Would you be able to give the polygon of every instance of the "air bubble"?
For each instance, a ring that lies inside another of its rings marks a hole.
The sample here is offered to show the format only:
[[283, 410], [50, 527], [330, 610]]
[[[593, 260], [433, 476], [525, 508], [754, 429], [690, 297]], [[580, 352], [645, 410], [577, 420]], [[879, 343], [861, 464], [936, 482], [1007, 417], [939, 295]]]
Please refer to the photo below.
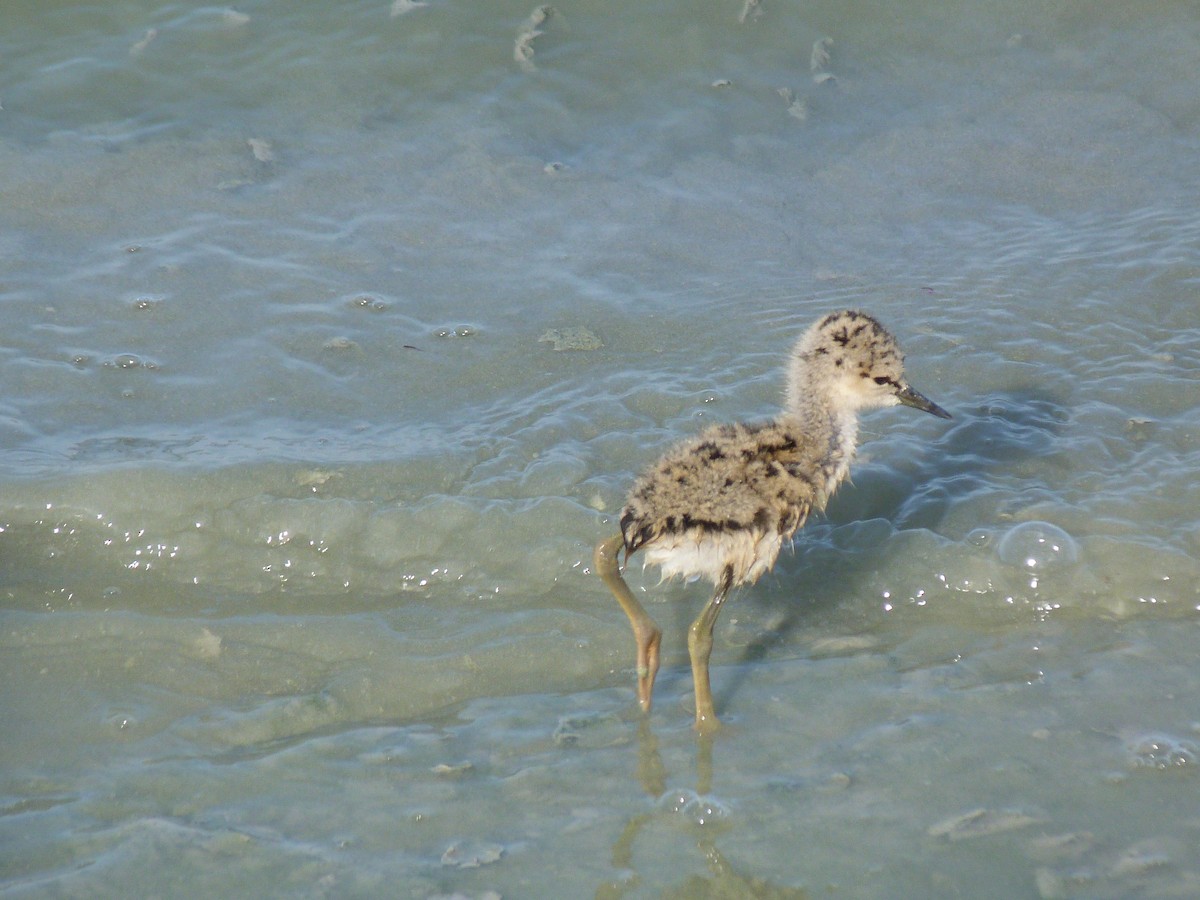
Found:
[[156, 370], [159, 364], [151, 360], [144, 359], [135, 354], [129, 353], [122, 353], [108, 359], [103, 362], [104, 367], [128, 370], [139, 369]]
[[999, 542], [997, 552], [1003, 563], [1020, 568], [1030, 574], [1038, 575], [1074, 564], [1078, 558], [1078, 547], [1075, 541], [1066, 531], [1052, 524], [1038, 521], [1021, 523], [1010, 530]]
[[109, 726], [118, 731], [130, 731], [137, 725], [137, 721], [135, 717], [126, 713], [116, 713], [108, 717], [108, 722]]
[[983, 547], [990, 543], [992, 537], [991, 533], [984, 529], [981, 528], [972, 530], [967, 536], [966, 541], [971, 545], [977, 547]]

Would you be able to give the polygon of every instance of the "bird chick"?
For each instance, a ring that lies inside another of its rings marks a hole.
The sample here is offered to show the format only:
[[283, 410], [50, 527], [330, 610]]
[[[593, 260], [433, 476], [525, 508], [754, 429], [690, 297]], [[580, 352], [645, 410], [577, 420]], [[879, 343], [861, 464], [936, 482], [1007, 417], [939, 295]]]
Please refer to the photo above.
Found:
[[708, 670], [714, 625], [725, 597], [734, 586], [753, 583], [772, 568], [784, 543], [790, 540], [813, 510], [821, 511], [847, 474], [855, 453], [859, 411], [902, 404], [948, 419], [950, 414], [909, 386], [904, 376], [904, 358], [894, 337], [872, 316], [849, 310], [826, 315], [804, 332], [795, 345], [788, 361], [785, 409], [766, 423], [716, 425], [670, 449], [637, 479], [620, 516], [620, 533], [596, 545], [595, 568], [629, 617], [637, 646], [638, 699], [643, 712], [650, 709], [662, 631], [632, 594], [620, 574], [618, 555], [623, 548], [626, 557], [643, 550], [646, 563], [659, 566], [663, 577], [703, 578], [714, 584], [714, 594], [690, 627], [688, 644], [694, 680], [696, 729], [708, 732], [720, 725], [713, 706]]

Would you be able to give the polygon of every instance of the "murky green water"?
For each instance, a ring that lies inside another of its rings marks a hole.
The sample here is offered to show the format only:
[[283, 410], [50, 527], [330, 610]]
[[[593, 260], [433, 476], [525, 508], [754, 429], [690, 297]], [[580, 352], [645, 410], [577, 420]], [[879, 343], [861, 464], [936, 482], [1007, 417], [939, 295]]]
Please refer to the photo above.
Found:
[[[0, 889], [6, 896], [929, 897], [1158, 897], [1200, 895], [1195, 797], [1200, 748], [1200, 93], [1200, 23], [1188, 3], [886, 7], [682, 2], [629, 7], [433, 1], [428, 4], [6, 5], [0, 46], [0, 768]], [[869, 415], [855, 476], [768, 578], [734, 598], [717, 626], [713, 688], [727, 728], [709, 743], [692, 734], [685, 632], [706, 591], [629, 573], [667, 634], [653, 715], [637, 715], [628, 623], [589, 567], [635, 473], [668, 444], [712, 421], [769, 416], [780, 400], [782, 355], [813, 317], [847, 305], [872, 311], [900, 335], [913, 383], [956, 416], [948, 423], [894, 409]]]

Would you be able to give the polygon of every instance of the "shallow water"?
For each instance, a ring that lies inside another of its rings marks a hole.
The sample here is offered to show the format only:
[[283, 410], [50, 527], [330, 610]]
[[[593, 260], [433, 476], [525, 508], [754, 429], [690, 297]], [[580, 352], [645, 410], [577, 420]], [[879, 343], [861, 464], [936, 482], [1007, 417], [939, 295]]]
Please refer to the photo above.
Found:
[[[668, 3], [625, 9], [562, 2], [536, 27], [533, 3], [337, 4], [302, 2], [195, 8], [136, 2], [72, 6], [10, 1], [0, 44], [0, 385], [0, 891], [10, 896], [560, 896], [1147, 897], [1197, 894], [1200, 584], [1200, 26], [1189, 3], [1000, 4], [993, 7]], [[634, 473], [666, 445], [711, 421], [769, 416], [779, 402], [781, 361], [797, 332], [821, 312], [850, 305], [873, 311], [902, 338], [913, 384], [955, 414], [949, 423], [897, 409], [870, 414], [854, 476], [769, 577], [736, 597], [718, 625], [712, 674], [725, 729], [710, 743], [693, 736], [684, 634], [706, 591], [630, 573], [667, 632], [655, 710], [645, 723], [635, 710], [629, 625], [590, 568], [591, 545], [608, 533]]]

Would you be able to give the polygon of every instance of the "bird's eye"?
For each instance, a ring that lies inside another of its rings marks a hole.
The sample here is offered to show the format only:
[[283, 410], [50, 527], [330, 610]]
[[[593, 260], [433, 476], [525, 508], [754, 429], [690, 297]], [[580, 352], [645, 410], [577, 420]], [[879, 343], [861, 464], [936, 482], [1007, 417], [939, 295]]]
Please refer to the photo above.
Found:
[[874, 379], [875, 383], [879, 385], [884, 385], [888, 384], [893, 383], [892, 379], [887, 376], [876, 376]]

